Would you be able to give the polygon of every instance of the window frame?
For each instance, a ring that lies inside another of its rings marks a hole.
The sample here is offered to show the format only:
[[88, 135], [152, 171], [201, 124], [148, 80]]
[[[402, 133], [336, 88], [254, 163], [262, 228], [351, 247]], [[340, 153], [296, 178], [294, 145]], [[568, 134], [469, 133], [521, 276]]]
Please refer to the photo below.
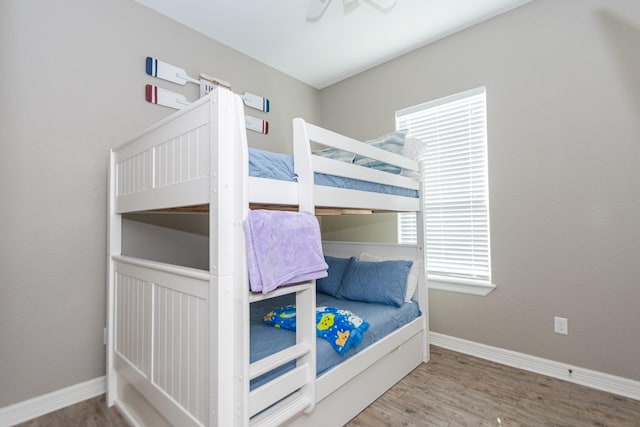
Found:
[[[486, 214], [483, 218], [484, 222], [481, 227], [486, 231], [486, 251], [481, 252], [486, 258], [486, 276], [479, 280], [472, 277], [460, 277], [453, 275], [440, 275], [427, 272], [428, 288], [483, 296], [488, 295], [496, 286], [491, 281], [491, 253], [489, 195], [488, 190], [487, 127], [486, 88], [482, 86], [477, 88], [455, 94], [402, 109], [396, 111], [396, 129], [407, 128], [401, 125], [411, 115], [418, 115], [430, 109], [439, 109], [448, 104], [450, 105], [462, 101], [475, 99], [478, 95], [482, 95], [482, 117], [478, 120], [483, 122], [483, 130], [473, 133], [476, 138], [481, 134], [483, 147], [482, 165], [477, 165], [483, 169], [484, 191], [484, 197], [483, 202], [486, 206]], [[398, 243], [409, 243], [406, 237], [409, 233], [403, 227], [403, 222], [406, 226], [407, 216], [413, 213], [400, 213], [397, 218], [398, 222]], [[423, 198], [422, 216], [424, 230], [425, 252], [428, 266], [429, 254], [428, 247], [426, 199]], [[425, 156], [419, 159], [421, 167], [421, 172], [423, 183], [427, 174], [425, 166]], [[412, 131], [410, 127], [407, 137], [414, 136], [420, 138], [420, 134]], [[460, 111], [470, 107], [461, 106]], [[417, 230], [417, 223], [414, 229]], [[468, 252], [473, 253], [473, 249]]]

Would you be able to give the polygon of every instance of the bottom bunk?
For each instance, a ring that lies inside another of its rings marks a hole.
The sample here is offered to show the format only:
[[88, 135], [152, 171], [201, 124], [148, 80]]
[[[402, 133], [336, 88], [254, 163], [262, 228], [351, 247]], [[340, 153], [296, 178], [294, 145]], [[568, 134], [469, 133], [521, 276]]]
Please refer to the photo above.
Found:
[[[321, 293], [316, 294], [316, 303], [318, 307], [334, 308], [344, 312], [348, 311], [362, 320], [362, 324], [356, 331], [367, 325], [366, 331], [362, 332], [362, 341], [349, 347], [347, 351], [341, 351], [346, 347], [339, 344], [347, 344], [349, 337], [331, 333], [327, 323], [336, 321], [340, 317], [340, 313], [333, 315], [329, 309], [326, 315], [318, 320], [319, 333], [323, 327], [327, 332], [326, 337], [316, 337], [316, 371], [318, 376], [349, 358], [354, 356], [373, 344], [420, 317], [421, 313], [417, 303], [412, 301], [405, 303], [400, 307], [340, 299]], [[276, 327], [270, 325], [269, 317], [287, 316], [288, 310], [280, 310], [295, 303], [294, 295], [287, 295], [251, 304], [251, 315], [250, 324], [251, 346], [250, 361], [254, 362], [295, 344], [295, 333], [282, 327], [275, 323]], [[258, 378], [251, 383], [252, 390], [296, 365], [293, 361], [279, 370], [275, 370]]]
[[[370, 325], [363, 335], [363, 341], [341, 356], [326, 339], [318, 337], [316, 345], [317, 376], [316, 389], [316, 408], [310, 414], [304, 414], [293, 421], [290, 425], [311, 426], [340, 426], [347, 422], [417, 366], [423, 361], [423, 319], [416, 302], [405, 303], [399, 308], [377, 304], [348, 301], [317, 293], [317, 303], [319, 307], [338, 307], [342, 310], [348, 310], [359, 316]], [[281, 330], [266, 325], [263, 320], [264, 308], [269, 312], [292, 299], [284, 297], [266, 301], [251, 310], [252, 348], [251, 358], [257, 360], [261, 357], [294, 344], [295, 336], [291, 331]], [[294, 367], [284, 366], [264, 378], [258, 378], [252, 389]], [[260, 420], [260, 413], [255, 419]]]
[[[115, 403], [132, 425], [208, 425], [209, 380], [208, 361], [209, 272], [121, 256], [114, 259], [116, 277], [114, 378]], [[317, 380], [315, 385], [316, 409], [292, 420], [290, 425], [343, 425], [422, 362], [428, 360], [426, 290], [422, 276], [417, 291], [410, 302], [401, 301], [398, 306], [339, 299], [317, 292], [317, 306], [335, 307], [355, 313], [370, 325], [364, 334], [362, 341], [341, 355], [325, 339], [317, 338]], [[251, 303], [251, 362], [295, 344], [295, 333], [266, 325], [263, 319], [271, 312], [292, 303], [292, 295], [279, 297]], [[363, 252], [372, 253], [391, 259], [415, 259], [423, 255], [414, 247], [393, 245], [324, 243], [325, 255], [340, 257], [360, 256]], [[251, 383], [252, 393], [271, 377], [279, 376], [283, 372], [270, 372]], [[272, 412], [291, 404], [286, 399], [264, 412]], [[261, 421], [265, 414], [258, 414], [252, 419], [252, 423]]]

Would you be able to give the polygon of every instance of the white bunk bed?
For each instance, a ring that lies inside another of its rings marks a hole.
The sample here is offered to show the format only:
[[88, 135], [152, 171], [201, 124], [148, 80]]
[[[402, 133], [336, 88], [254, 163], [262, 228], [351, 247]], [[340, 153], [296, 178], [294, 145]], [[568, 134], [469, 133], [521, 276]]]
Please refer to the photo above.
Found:
[[[111, 151], [110, 172], [108, 283], [107, 402], [116, 406], [133, 425], [222, 426], [271, 425], [343, 425], [429, 356], [428, 345], [427, 295], [423, 271], [414, 300], [419, 303], [421, 316], [316, 378], [315, 281], [279, 288], [265, 295], [249, 292], [242, 222], [251, 207], [279, 207], [317, 213], [420, 211], [420, 198], [314, 185], [314, 171], [417, 190], [420, 185], [412, 179], [312, 155], [311, 142], [340, 149], [416, 171], [418, 163], [304, 122], [301, 118], [294, 120], [294, 160], [297, 183], [248, 176], [248, 156], [242, 99], [222, 87], [157, 124], [124, 145]], [[122, 255], [122, 213], [174, 210], [209, 211], [209, 271]], [[295, 345], [259, 361], [249, 363], [249, 311], [251, 302], [293, 293], [297, 301], [298, 321]], [[421, 261], [425, 260], [421, 241], [416, 247], [378, 244], [324, 243], [324, 255], [350, 257], [365, 251]], [[297, 367], [250, 391], [250, 380], [292, 360]]]

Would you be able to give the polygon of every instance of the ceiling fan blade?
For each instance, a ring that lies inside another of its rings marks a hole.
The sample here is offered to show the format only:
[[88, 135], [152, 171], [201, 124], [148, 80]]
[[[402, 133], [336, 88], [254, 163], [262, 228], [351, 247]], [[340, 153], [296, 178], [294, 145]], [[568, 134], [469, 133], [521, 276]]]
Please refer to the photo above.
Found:
[[358, 5], [358, 1], [356, 0], [343, 0], [343, 10], [345, 14], [346, 14], [357, 9]]
[[384, 11], [388, 10], [393, 7], [396, 3], [396, 0], [366, 0], [374, 6]]
[[326, 9], [331, 0], [312, 0], [307, 14], [307, 19], [311, 21], [318, 20], [322, 15]]

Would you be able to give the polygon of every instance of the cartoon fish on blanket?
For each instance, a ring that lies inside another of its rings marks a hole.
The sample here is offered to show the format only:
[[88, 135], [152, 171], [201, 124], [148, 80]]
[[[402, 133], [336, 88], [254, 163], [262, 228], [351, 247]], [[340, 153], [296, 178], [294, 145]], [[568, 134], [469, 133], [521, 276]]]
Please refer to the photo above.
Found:
[[333, 313], [327, 313], [323, 315], [322, 315], [321, 319], [317, 322], [317, 330], [321, 331], [330, 329], [334, 324], [335, 316]]

